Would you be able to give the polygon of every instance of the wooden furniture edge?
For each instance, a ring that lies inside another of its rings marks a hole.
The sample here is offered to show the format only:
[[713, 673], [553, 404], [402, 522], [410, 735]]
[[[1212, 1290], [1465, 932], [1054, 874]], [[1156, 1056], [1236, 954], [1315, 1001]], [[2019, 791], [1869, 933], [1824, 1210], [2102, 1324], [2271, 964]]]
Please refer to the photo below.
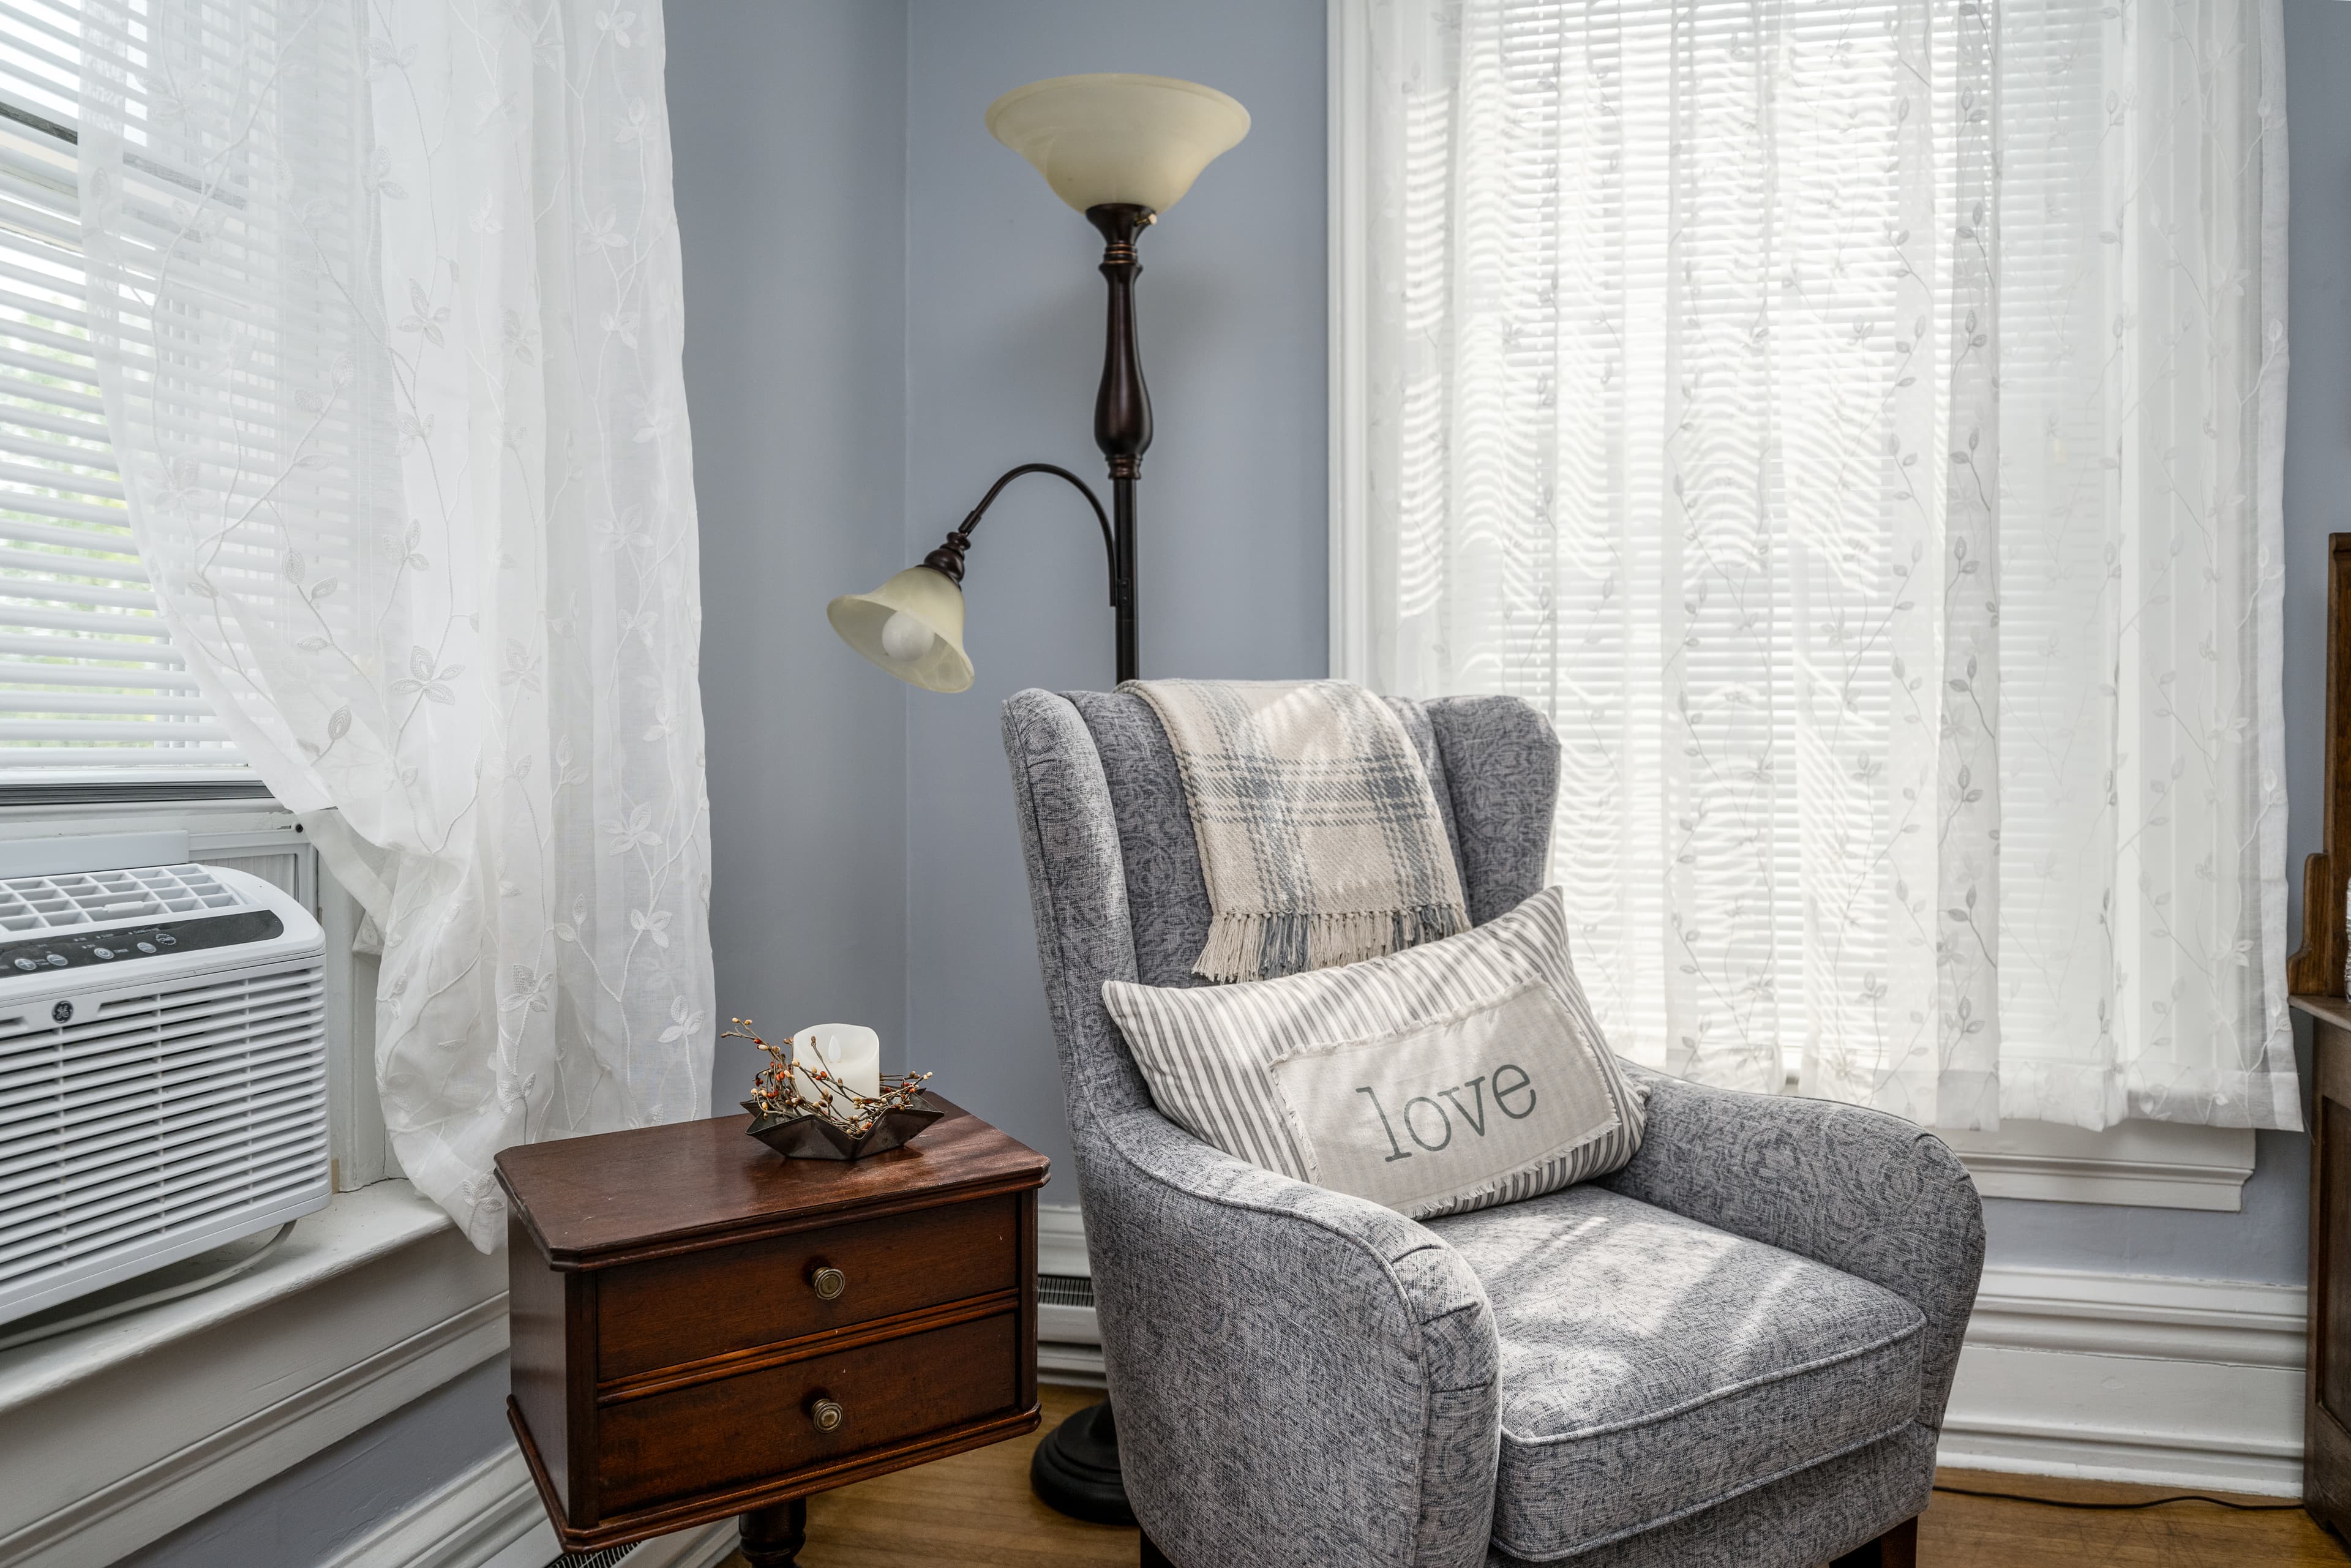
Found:
[[[564, 1291], [566, 1331], [566, 1480], [571, 1498], [563, 1518], [594, 1514], [591, 1500], [601, 1509], [601, 1412], [593, 1397], [593, 1349], [601, 1343], [601, 1301], [598, 1281], [592, 1276], [575, 1278], [556, 1274]], [[582, 1362], [579, 1354], [583, 1346], [591, 1359]]]
[[2351, 1030], [2351, 1000], [2338, 995], [2294, 993], [2289, 996], [2290, 1009], [2315, 1019]]
[[2287, 984], [2294, 993], [2341, 997], [2345, 991], [2346, 952], [2346, 879], [2351, 879], [2351, 532], [2328, 535], [2321, 849], [2304, 859], [2302, 944], [2287, 959]]
[[1019, 1234], [1016, 1249], [1017, 1287], [1019, 1294], [1019, 1319], [1016, 1329], [1018, 1345], [1021, 1348], [1017, 1401], [1034, 1406], [1040, 1402], [1038, 1369], [1040, 1241], [1038, 1193], [1034, 1188], [1017, 1202]]
[[493, 1174], [506, 1203], [510, 1218], [520, 1224], [542, 1257], [549, 1256], [549, 1243], [528, 1207], [522, 1202], [508, 1179], [505, 1169], [496, 1164], [494, 1156]]
[[2304, 1506], [2314, 1521], [2339, 1533], [2351, 1520], [2346, 1502], [2346, 1483], [2351, 1483], [2351, 1435], [2326, 1404], [2321, 1380], [2338, 1353], [2330, 1326], [2338, 1315], [2343, 1265], [2333, 1244], [2344, 1155], [2329, 1133], [2328, 1105], [2341, 1103], [2329, 1087], [2340, 1088], [2342, 1041], [2326, 1039], [2328, 1029], [2351, 1032], [2351, 1002], [2333, 995], [2295, 995], [2289, 1005], [2316, 1021], [2307, 1085], [2312, 1096], [2308, 1127], [2310, 1145], [2307, 1220], [2306, 1327], [2308, 1340], [2304, 1379]]
[[592, 1552], [716, 1521], [1025, 1435], [1041, 1424], [1040, 1402], [945, 1437], [917, 1437], [883, 1450], [865, 1450], [854, 1456], [809, 1468], [778, 1479], [721, 1493], [706, 1494], [687, 1502], [651, 1506], [611, 1516], [584, 1530], [570, 1528], [563, 1512], [550, 1502], [552, 1493], [537, 1451], [509, 1396], [509, 1414], [534, 1483], [563, 1552]]
[[754, 1219], [699, 1229], [682, 1229], [659, 1242], [585, 1251], [549, 1251], [541, 1238], [534, 1237], [549, 1269], [558, 1272], [587, 1272], [723, 1248], [934, 1207], [1034, 1191], [1047, 1184], [1050, 1164], [1040, 1155], [1040, 1168], [1032, 1173], [928, 1188], [899, 1199], [854, 1201], [797, 1212], [789, 1220]]
[[525, 1459], [527, 1469], [546, 1514], [559, 1538], [566, 1534], [568, 1516], [556, 1492], [527, 1421], [514, 1395], [508, 1394], [506, 1403], [508, 1422]]

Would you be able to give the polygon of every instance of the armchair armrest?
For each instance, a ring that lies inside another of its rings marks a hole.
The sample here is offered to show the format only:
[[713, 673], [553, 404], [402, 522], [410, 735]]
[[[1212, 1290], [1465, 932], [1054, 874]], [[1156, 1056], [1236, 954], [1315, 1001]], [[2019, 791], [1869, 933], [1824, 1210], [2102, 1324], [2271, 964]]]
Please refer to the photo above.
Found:
[[1157, 1541], [1176, 1561], [1394, 1564], [1400, 1568], [1473, 1568], [1486, 1561], [1499, 1446], [1499, 1344], [1485, 1291], [1462, 1260], [1429, 1230], [1371, 1202], [1301, 1184], [1221, 1154], [1145, 1108], [1105, 1117], [1092, 1157], [1078, 1162], [1127, 1489]]
[[1832, 1102], [1709, 1088], [1627, 1064], [1627, 1071], [1649, 1089], [1646, 1132], [1635, 1159], [1601, 1184], [1627, 1196], [1808, 1258], [1890, 1290], [1916, 1305], [1927, 1320], [1919, 1420], [1938, 1428], [1981, 1271], [1985, 1239], [1980, 1197], [1961, 1162], [1934, 1133], [1892, 1114]]

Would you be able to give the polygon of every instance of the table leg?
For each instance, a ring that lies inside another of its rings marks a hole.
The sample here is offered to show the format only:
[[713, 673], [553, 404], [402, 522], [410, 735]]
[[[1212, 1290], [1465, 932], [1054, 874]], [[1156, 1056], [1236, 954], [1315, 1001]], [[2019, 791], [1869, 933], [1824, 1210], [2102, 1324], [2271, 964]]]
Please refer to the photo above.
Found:
[[795, 1499], [790, 1501], [745, 1512], [738, 1517], [739, 1549], [749, 1568], [794, 1568], [799, 1550], [806, 1542], [807, 1504], [804, 1499]]

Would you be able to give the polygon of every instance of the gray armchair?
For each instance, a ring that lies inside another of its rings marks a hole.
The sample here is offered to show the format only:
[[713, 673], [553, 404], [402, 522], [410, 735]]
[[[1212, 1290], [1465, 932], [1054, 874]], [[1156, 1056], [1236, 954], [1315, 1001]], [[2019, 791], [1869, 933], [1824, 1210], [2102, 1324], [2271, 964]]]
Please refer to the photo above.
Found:
[[[1419, 1224], [1363, 1199], [1303, 1185], [1220, 1154], [1162, 1117], [1101, 1002], [1104, 979], [1188, 986], [1210, 915], [1174, 756], [1147, 705], [1125, 695], [1028, 691], [1003, 712], [1046, 988], [1058, 1041], [1127, 1491], [1145, 1531], [1145, 1563], [1504, 1568], [1527, 1562], [1763, 1568], [1905, 1562], [1932, 1482], [1936, 1439], [1981, 1263], [1980, 1206], [1963, 1167], [1936, 1136], [1896, 1117], [1824, 1102], [1723, 1092], [1651, 1073], [1646, 1141], [1614, 1176], [1531, 1201]], [[1472, 697], [1395, 704], [1429, 768], [1476, 923], [1507, 911], [1541, 886], [1557, 776], [1558, 746], [1544, 718], [1516, 699]]]

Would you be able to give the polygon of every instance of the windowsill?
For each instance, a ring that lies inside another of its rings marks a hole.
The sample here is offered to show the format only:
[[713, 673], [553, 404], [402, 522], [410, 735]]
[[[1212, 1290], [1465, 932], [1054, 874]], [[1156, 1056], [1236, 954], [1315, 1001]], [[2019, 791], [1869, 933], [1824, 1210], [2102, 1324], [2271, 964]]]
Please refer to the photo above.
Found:
[[[1996, 1133], [1935, 1129], [1967, 1166], [1981, 1197], [2037, 1201], [2241, 1213], [2242, 1186], [2256, 1166], [2256, 1138], [2252, 1130], [2133, 1119], [2096, 1133], [2067, 1125], [2011, 1118]], [[1783, 1092], [1797, 1093], [1797, 1067], [1791, 1062]]]
[[338, 1195], [325, 1208], [302, 1219], [277, 1256], [214, 1289], [0, 1354], [0, 1424], [10, 1420], [21, 1408], [123, 1362], [165, 1351], [205, 1329], [294, 1297], [329, 1279], [426, 1238], [452, 1223], [439, 1208], [416, 1196], [404, 1181], [381, 1183], [357, 1192]]
[[2095, 1133], [2074, 1127], [2026, 1121], [2009, 1121], [1997, 1133], [1944, 1132], [1939, 1134], [1960, 1155], [1982, 1197], [2240, 1213], [2242, 1186], [2255, 1169], [2256, 1135], [2249, 1129], [2134, 1120]]
[[325, 1210], [303, 1219], [278, 1252], [249, 1272], [209, 1291], [0, 1354], [0, 1568], [39, 1560], [110, 1562], [204, 1513], [505, 1349], [505, 1260], [475, 1253], [443, 1213], [400, 1180], [338, 1195]]

